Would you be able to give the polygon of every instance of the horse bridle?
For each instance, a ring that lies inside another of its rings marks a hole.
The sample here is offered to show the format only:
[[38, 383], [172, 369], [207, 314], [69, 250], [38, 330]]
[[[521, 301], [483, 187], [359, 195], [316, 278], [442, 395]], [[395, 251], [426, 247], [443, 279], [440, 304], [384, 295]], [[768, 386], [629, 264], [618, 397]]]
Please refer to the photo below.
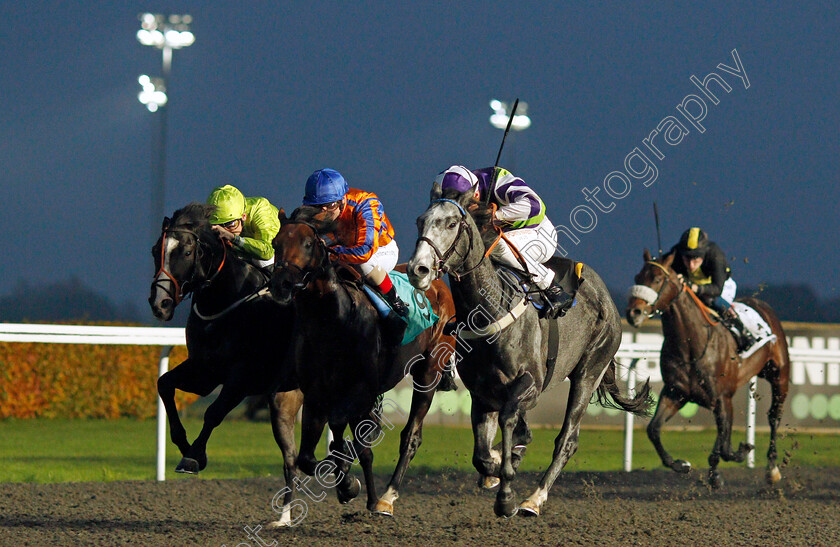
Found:
[[[645, 301], [651, 308], [652, 312], [648, 315], [652, 316], [657, 313], [661, 313], [661, 310], [657, 309], [656, 305], [659, 301], [666, 283], [676, 287], [679, 295], [679, 293], [683, 288], [672, 279], [669, 269], [655, 261], [651, 260], [645, 262], [660, 269], [665, 273], [665, 277], [659, 287], [659, 289], [654, 291], [654, 289], [645, 285], [633, 285], [631, 288], [631, 294]], [[644, 292], [641, 288], [655, 292], [656, 298], [651, 301], [643, 296]]]
[[301, 267], [284, 260], [279, 260], [275, 259], [275, 270], [280, 269], [292, 269], [297, 270], [301, 276], [301, 280], [293, 285], [292, 290], [293, 294], [305, 288], [311, 281], [310, 276], [314, 278], [325, 272], [329, 258], [330, 250], [322, 239], [318, 234], [318, 229], [312, 224], [306, 221], [293, 219], [285, 222], [285, 224], [299, 224], [304, 225], [311, 229], [315, 235], [315, 239], [322, 254], [320, 261], [316, 266], [309, 266]]
[[435, 266], [436, 276], [439, 279], [443, 275], [448, 273], [458, 280], [462, 277], [467, 275], [479, 267], [482, 263], [487, 254], [484, 254], [479, 262], [474, 266], [463, 272], [458, 272], [450, 268], [446, 263], [450, 256], [455, 252], [457, 244], [464, 230], [466, 230], [469, 238], [469, 243], [467, 251], [464, 257], [468, 256], [473, 247], [473, 235], [472, 231], [468, 229], [467, 220], [467, 212], [460, 204], [453, 200], [449, 199], [439, 199], [431, 201], [430, 206], [436, 203], [445, 202], [454, 204], [462, 215], [458, 225], [458, 230], [450, 246], [445, 252], [441, 253], [438, 248], [432, 240], [424, 236], [418, 237], [417, 242], [425, 242], [431, 247], [437, 258], [437, 262]]
[[[161, 246], [160, 269], [155, 273], [151, 288], [154, 289], [159, 288], [165, 292], [173, 299], [176, 306], [195, 289], [187, 288], [195, 284], [195, 279], [198, 273], [196, 263], [201, 264], [200, 260], [203, 258], [203, 244], [199, 236], [195, 231], [184, 228], [175, 228], [163, 227], [161, 237]], [[193, 236], [196, 242], [196, 248], [192, 275], [190, 279], [181, 284], [177, 280], [164, 266], [165, 262], [166, 237], [168, 233], [186, 233]], [[228, 244], [223, 244], [223, 256], [219, 266], [213, 274], [203, 282], [202, 287], [209, 286], [222, 269], [226, 260]], [[162, 285], [163, 279], [159, 279], [162, 272], [172, 284], [172, 288]]]

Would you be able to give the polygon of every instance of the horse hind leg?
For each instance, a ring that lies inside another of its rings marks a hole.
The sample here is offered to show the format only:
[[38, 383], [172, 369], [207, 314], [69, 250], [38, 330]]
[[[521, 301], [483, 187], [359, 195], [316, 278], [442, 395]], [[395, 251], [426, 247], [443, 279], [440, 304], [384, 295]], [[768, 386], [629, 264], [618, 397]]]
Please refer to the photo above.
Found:
[[415, 389], [413, 393], [410, 412], [406, 425], [402, 431], [399, 452], [400, 456], [387, 489], [377, 502], [373, 513], [388, 516], [393, 516], [394, 508], [394, 503], [399, 497], [399, 488], [409, 465], [422, 443], [422, 429], [423, 421], [431, 405], [435, 392], [431, 390], [426, 391]]
[[773, 485], [781, 480], [781, 473], [777, 464], [777, 447], [776, 443], [778, 428], [780, 424], [783, 407], [787, 395], [788, 387], [787, 378], [780, 374], [777, 366], [773, 371], [768, 374], [767, 378], [771, 385], [772, 395], [772, 399], [770, 408], [768, 412], [768, 418], [770, 429], [770, 440], [767, 455], [768, 463], [766, 477], [768, 484]]
[[647, 436], [652, 443], [664, 466], [673, 470], [679, 473], [688, 473], [691, 468], [690, 462], [680, 459], [674, 460], [661, 443], [661, 429], [665, 423], [673, 417], [686, 403], [686, 398], [671, 387], [666, 385], [661, 392], [655, 413], [647, 427]]

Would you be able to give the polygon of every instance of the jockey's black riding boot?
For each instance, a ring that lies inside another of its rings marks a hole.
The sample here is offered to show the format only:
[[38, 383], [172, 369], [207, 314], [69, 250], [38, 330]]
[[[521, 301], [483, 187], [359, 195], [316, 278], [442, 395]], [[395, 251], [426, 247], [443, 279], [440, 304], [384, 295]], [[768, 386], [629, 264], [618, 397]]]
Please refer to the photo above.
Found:
[[728, 320], [738, 331], [740, 335], [738, 342], [738, 351], [743, 352], [752, 346], [756, 341], [750, 330], [746, 329], [741, 320], [737, 315], [729, 316]]
[[556, 318], [564, 316], [567, 311], [573, 306], [574, 301], [574, 297], [566, 292], [558, 285], [552, 283], [544, 292], [548, 304], [550, 309], [546, 311], [546, 316], [550, 318]]
[[386, 293], [380, 293], [391, 309], [387, 315], [383, 317], [383, 333], [389, 345], [399, 345], [401, 342], [407, 327], [407, 317], [409, 313], [407, 306], [399, 297], [396, 293], [396, 291], [392, 286], [392, 289]]
[[403, 302], [397, 294], [396, 289], [392, 287], [387, 293], [380, 293], [391, 308], [400, 317], [405, 318], [408, 316], [409, 312], [407, 305]]

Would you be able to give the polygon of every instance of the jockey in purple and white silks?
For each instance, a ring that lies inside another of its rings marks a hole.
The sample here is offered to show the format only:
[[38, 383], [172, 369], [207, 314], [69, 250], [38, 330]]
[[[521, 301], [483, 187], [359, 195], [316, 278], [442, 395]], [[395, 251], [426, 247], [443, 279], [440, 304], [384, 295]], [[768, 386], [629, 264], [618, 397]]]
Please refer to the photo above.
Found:
[[[452, 166], [439, 174], [436, 181], [444, 191], [451, 188], [461, 192], [473, 191], [475, 199], [484, 200], [492, 189], [489, 201], [497, 206], [493, 221], [502, 229], [507, 239], [523, 257], [536, 285], [544, 292], [551, 308], [548, 315], [555, 317], [562, 316], [573, 305], [573, 298], [558, 285], [552, 283], [555, 273], [542, 265], [553, 256], [557, 246], [556, 230], [546, 215], [545, 204], [533, 189], [504, 168], [492, 167], [471, 171], [462, 166]], [[521, 270], [522, 266], [515, 253], [504, 239], [498, 243], [502, 254], [497, 260], [502, 264]]]

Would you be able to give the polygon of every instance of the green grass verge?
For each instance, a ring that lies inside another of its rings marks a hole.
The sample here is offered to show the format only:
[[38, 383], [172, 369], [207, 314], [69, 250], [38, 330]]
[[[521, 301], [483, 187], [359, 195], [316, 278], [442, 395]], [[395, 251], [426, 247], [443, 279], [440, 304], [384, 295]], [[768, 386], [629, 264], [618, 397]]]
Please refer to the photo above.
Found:
[[[38, 482], [148, 480], [155, 477], [155, 421], [119, 420], [10, 420], [0, 422], [0, 482]], [[282, 459], [267, 422], [229, 420], [222, 424], [211, 437], [208, 448], [209, 466], [200, 476], [206, 478], [244, 478], [282, 475]], [[408, 473], [418, 473], [429, 470], [453, 469], [471, 472], [472, 435], [469, 429], [428, 425], [424, 430], [424, 442]], [[578, 452], [565, 468], [570, 471], [596, 471], [619, 470], [623, 467], [623, 431], [588, 429], [581, 432]], [[780, 455], [789, 454], [790, 466], [840, 467], [840, 453], [837, 449], [840, 434], [789, 432], [782, 433], [779, 443]], [[701, 468], [707, 467], [707, 458], [714, 440], [714, 430], [696, 431], [664, 431], [662, 441], [675, 457], [686, 459]], [[549, 464], [557, 429], [534, 429], [534, 440], [520, 469], [531, 471], [543, 470]], [[381, 443], [376, 447], [375, 472], [391, 473], [397, 459], [400, 427], [385, 431]], [[633, 469], [659, 469], [661, 465], [643, 430], [636, 428], [634, 438]], [[181, 479], [185, 477], [172, 471], [180, 457], [174, 445], [167, 441], [166, 479]], [[759, 433], [757, 438], [756, 466], [764, 466], [768, 435]], [[184, 420], [191, 439], [201, 430], [201, 420], [192, 418]], [[744, 439], [743, 430], [733, 433], [734, 444]], [[323, 442], [317, 454], [321, 458], [324, 452]]]

